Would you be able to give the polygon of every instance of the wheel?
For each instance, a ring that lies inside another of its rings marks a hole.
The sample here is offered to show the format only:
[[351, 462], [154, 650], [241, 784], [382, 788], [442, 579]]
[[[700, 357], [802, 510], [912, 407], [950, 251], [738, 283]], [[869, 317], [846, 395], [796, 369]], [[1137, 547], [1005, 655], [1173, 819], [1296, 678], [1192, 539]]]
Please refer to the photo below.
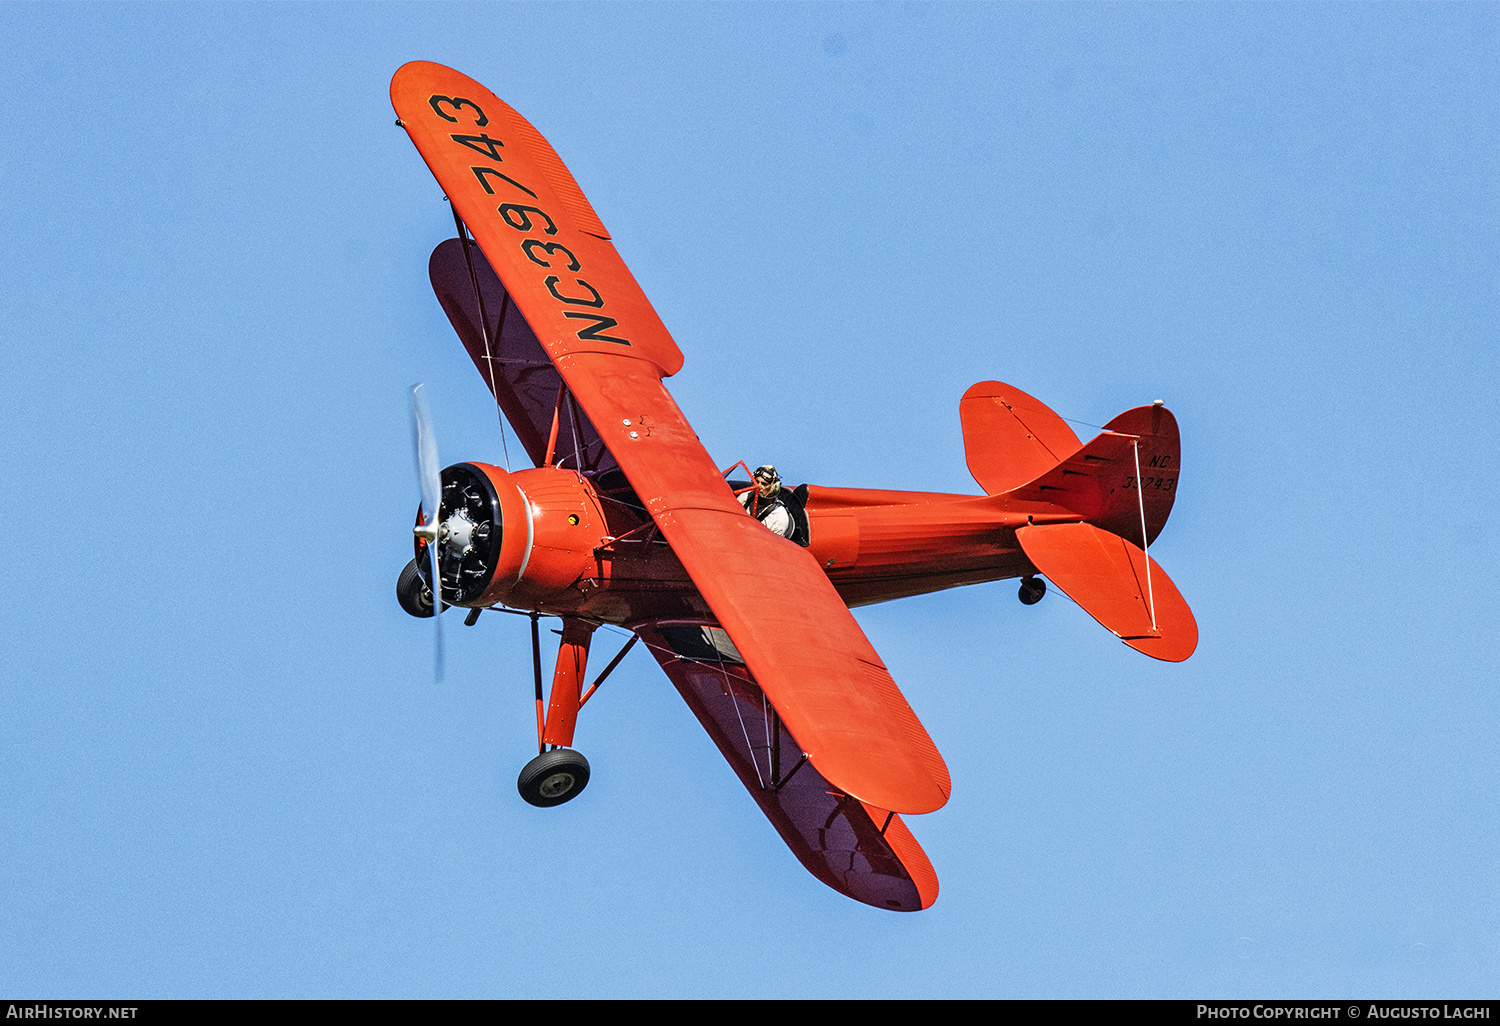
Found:
[[1028, 576], [1022, 579], [1018, 595], [1021, 602], [1026, 605], [1033, 605], [1040, 601], [1046, 592], [1046, 582], [1042, 579], [1035, 576]]
[[426, 618], [434, 616], [432, 592], [420, 574], [414, 558], [403, 569], [398, 579], [396, 590], [398, 601], [404, 611], [415, 617]]
[[579, 752], [563, 748], [544, 753], [529, 761], [519, 775], [517, 787], [521, 797], [531, 805], [539, 807], [552, 807], [571, 800], [583, 790], [589, 780], [590, 770], [587, 760]]

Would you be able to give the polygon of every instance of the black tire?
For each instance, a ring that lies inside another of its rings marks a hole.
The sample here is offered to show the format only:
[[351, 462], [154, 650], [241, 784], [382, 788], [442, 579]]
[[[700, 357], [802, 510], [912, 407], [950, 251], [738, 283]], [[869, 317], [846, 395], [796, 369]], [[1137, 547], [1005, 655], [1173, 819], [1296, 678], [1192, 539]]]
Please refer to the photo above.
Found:
[[1029, 576], [1022, 579], [1018, 595], [1020, 601], [1026, 605], [1033, 605], [1040, 601], [1046, 592], [1046, 583], [1043, 579], [1033, 576]]
[[521, 797], [529, 804], [539, 807], [551, 807], [565, 803], [578, 795], [586, 787], [590, 774], [589, 764], [582, 754], [570, 749], [560, 748], [540, 755], [528, 762], [519, 775], [517, 786]]
[[415, 558], [402, 569], [396, 587], [397, 598], [402, 609], [410, 615], [419, 618], [428, 618], [434, 615], [432, 592], [420, 575]]

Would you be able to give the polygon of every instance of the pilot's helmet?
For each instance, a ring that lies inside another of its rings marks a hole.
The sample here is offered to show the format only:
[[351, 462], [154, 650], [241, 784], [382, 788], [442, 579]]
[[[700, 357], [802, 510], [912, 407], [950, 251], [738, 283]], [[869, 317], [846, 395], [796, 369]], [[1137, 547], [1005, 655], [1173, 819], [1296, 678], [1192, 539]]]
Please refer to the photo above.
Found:
[[763, 495], [773, 495], [780, 490], [780, 480], [774, 465], [762, 465], [753, 472], [753, 476]]

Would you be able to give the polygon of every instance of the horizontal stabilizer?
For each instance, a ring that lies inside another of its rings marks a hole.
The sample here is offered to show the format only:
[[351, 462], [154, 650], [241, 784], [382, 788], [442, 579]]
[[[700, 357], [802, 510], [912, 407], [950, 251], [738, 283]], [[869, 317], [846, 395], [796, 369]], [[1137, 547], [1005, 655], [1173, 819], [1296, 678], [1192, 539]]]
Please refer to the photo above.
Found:
[[1008, 491], [1036, 478], [1053, 467], [1080, 447], [1080, 441], [1072, 430], [1054, 411], [1038, 400], [1013, 386], [995, 381], [984, 381], [971, 386], [960, 400], [960, 413], [967, 464], [976, 481], [991, 495]]
[[1187, 659], [1197, 647], [1198, 626], [1187, 604], [1165, 572], [1138, 547], [1123, 538], [1087, 523], [1028, 525], [1017, 530], [1017, 538], [1025, 554], [1043, 575], [1128, 646], [1154, 658], [1175, 662]]

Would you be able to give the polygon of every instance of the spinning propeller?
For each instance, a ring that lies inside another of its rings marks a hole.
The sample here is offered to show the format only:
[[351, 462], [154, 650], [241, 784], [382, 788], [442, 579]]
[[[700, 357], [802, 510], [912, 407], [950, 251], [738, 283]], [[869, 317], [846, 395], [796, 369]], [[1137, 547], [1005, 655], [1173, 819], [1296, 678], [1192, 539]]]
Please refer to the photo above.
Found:
[[435, 676], [440, 682], [443, 675], [443, 650], [440, 614], [444, 610], [441, 569], [439, 563], [439, 547], [446, 530], [441, 521], [442, 482], [436, 443], [430, 413], [422, 384], [416, 384], [410, 390], [414, 460], [421, 494], [424, 523], [413, 527], [413, 534], [425, 541], [431, 569], [431, 587], [435, 626]]

